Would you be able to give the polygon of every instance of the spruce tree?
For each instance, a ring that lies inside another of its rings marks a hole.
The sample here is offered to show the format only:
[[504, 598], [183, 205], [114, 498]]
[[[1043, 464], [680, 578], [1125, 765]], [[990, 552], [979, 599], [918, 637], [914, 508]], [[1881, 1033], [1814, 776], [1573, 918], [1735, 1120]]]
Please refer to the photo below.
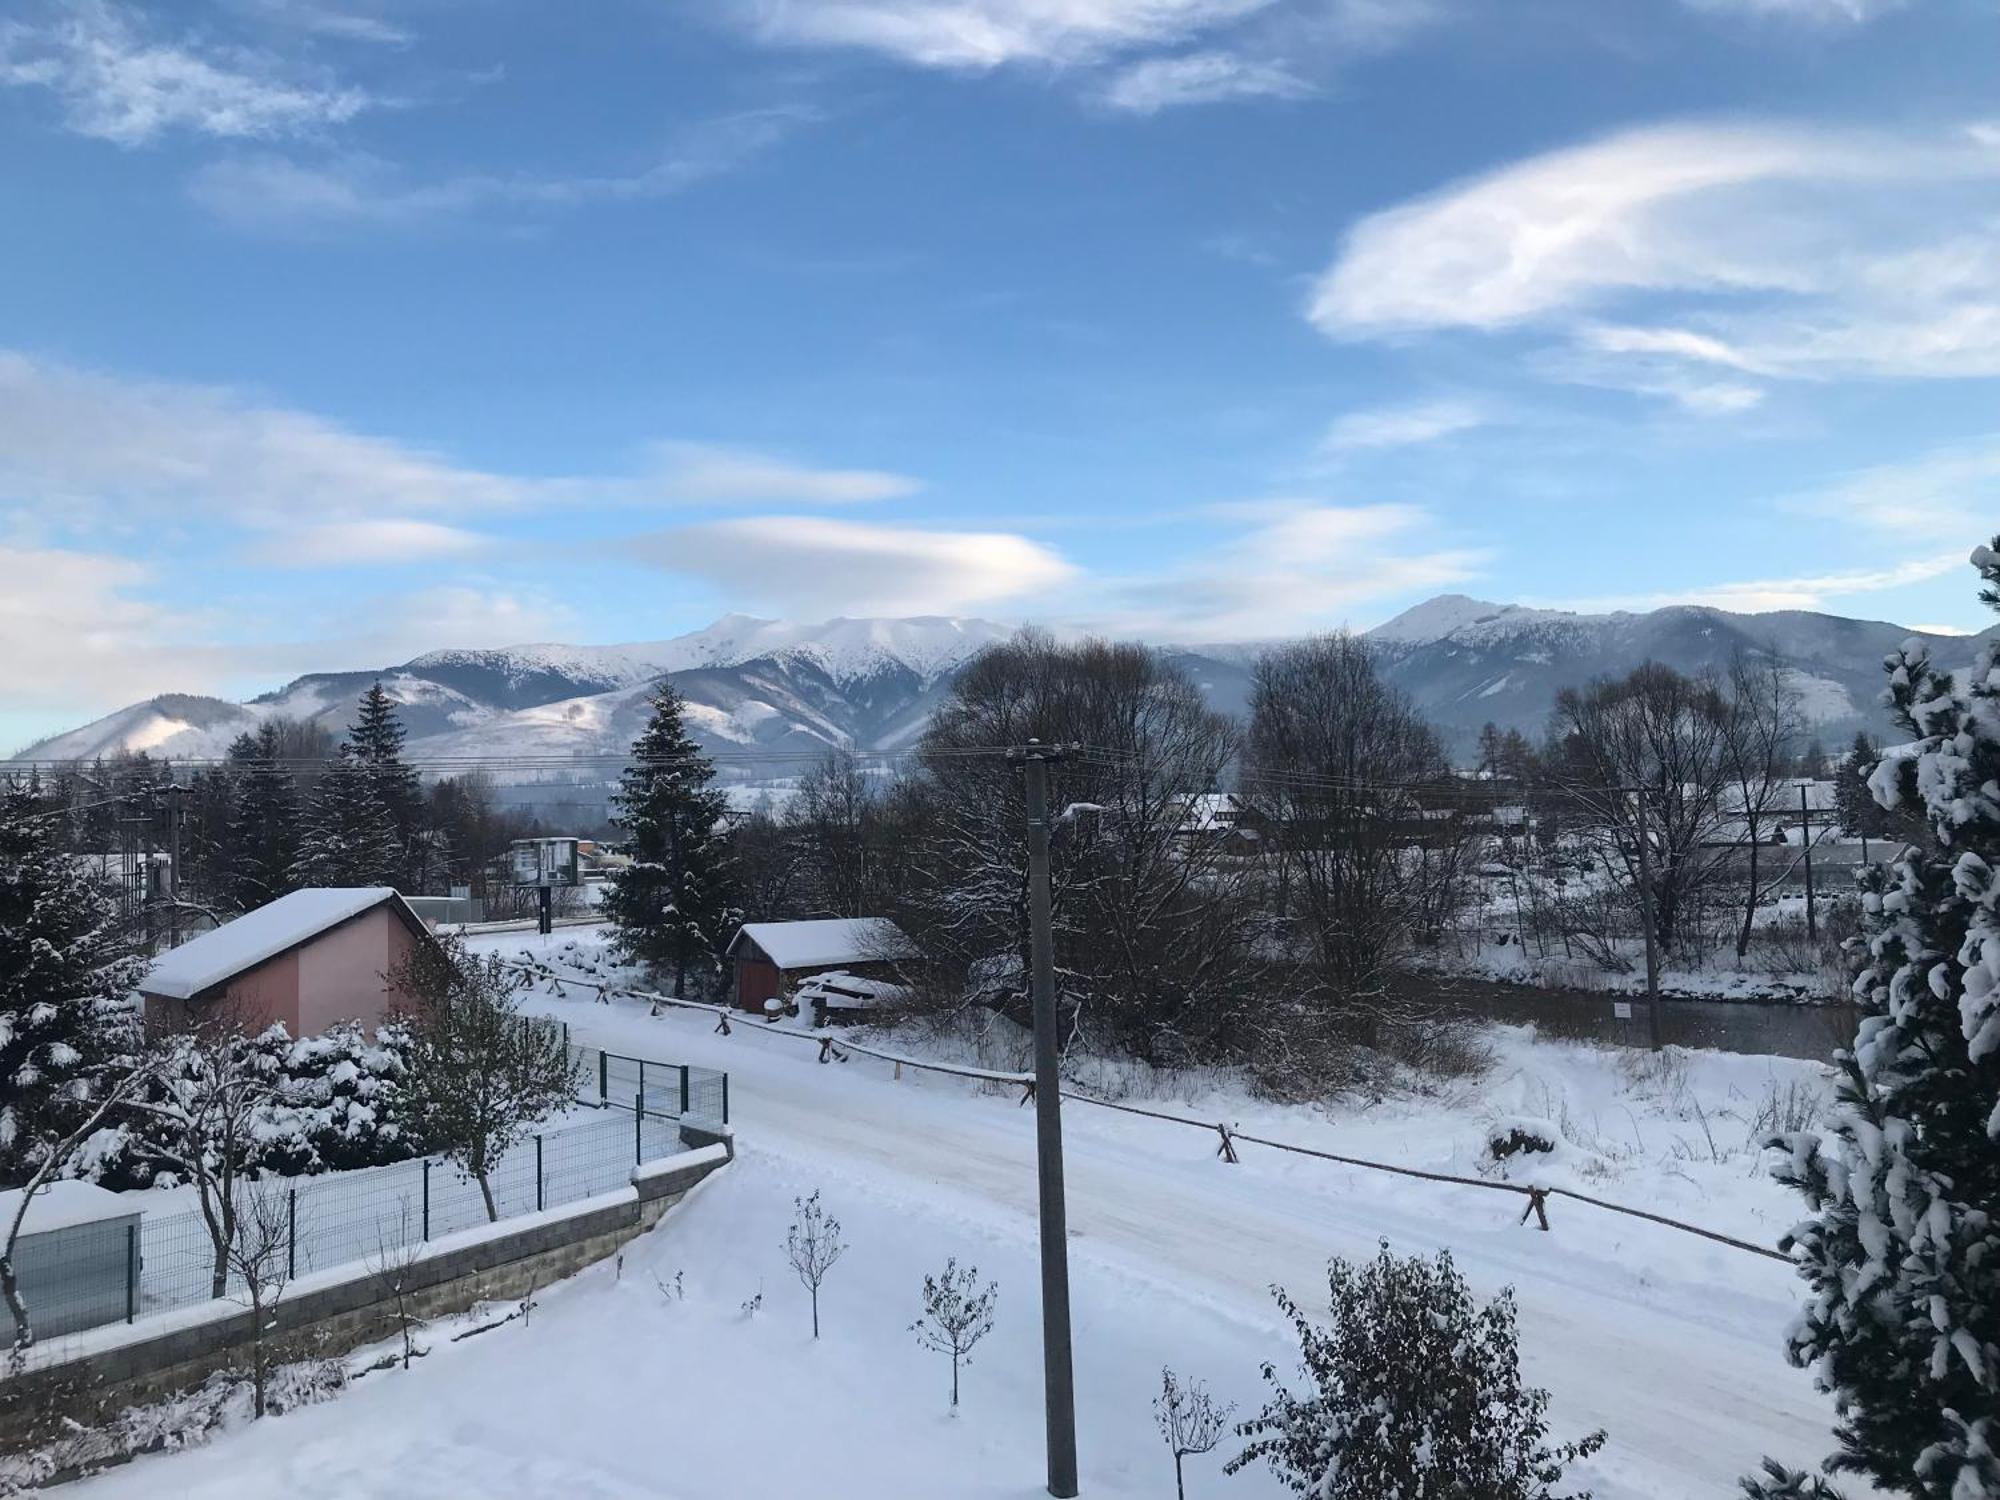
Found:
[[618, 927], [617, 946], [626, 958], [672, 974], [672, 994], [684, 997], [690, 974], [707, 981], [719, 971], [720, 954], [739, 915], [733, 906], [734, 884], [726, 839], [718, 828], [727, 806], [725, 795], [713, 788], [714, 766], [684, 730], [682, 700], [664, 680], [652, 700], [652, 718], [633, 746], [631, 763], [622, 774], [612, 822], [629, 836], [631, 863], [612, 878], [601, 905]]
[[279, 726], [266, 721], [255, 734], [243, 733], [230, 747], [228, 756], [237, 788], [229, 831], [234, 904], [246, 912], [295, 889], [298, 824], [297, 791], [292, 768], [283, 762]]
[[372, 800], [389, 822], [398, 851], [395, 870], [387, 882], [414, 890], [418, 876], [414, 867], [417, 836], [422, 824], [423, 800], [420, 778], [402, 759], [408, 735], [397, 713], [397, 705], [377, 680], [358, 700], [358, 718], [349, 728], [346, 750], [364, 772]]
[[344, 748], [322, 773], [309, 798], [293, 872], [295, 885], [328, 887], [398, 885], [402, 873], [403, 851], [392, 817], [363, 766]]
[[[1805, 1195], [1813, 1214], [1782, 1241], [1812, 1292], [1788, 1339], [1788, 1356], [1836, 1396], [1838, 1449], [1825, 1467], [1865, 1475], [1887, 1492], [1936, 1500], [2000, 1496], [2000, 643], [1989, 642], [1957, 684], [1912, 640], [1886, 660], [1894, 715], [1915, 740], [1881, 759], [1868, 783], [1884, 809], [1922, 815], [1934, 842], [1863, 874], [1864, 932], [1856, 941], [1854, 994], [1864, 1013], [1853, 1050], [1835, 1056], [1843, 1074], [1830, 1141], [1805, 1132], [1775, 1142], [1788, 1152], [1778, 1175]], [[1746, 1494], [1771, 1496], [1829, 1493], [1814, 1480], [1771, 1464], [1766, 1478], [1745, 1480]], [[2000, 537], [1971, 558], [1989, 584], [1981, 597], [2000, 608]]]
[[101, 1077], [130, 1046], [124, 1002], [138, 973], [109, 891], [61, 847], [51, 805], [24, 787], [10, 783], [0, 788], [0, 1188], [21, 1183], [35, 1170], [50, 1147], [78, 1123], [70, 1118], [78, 1101], [90, 1097]]

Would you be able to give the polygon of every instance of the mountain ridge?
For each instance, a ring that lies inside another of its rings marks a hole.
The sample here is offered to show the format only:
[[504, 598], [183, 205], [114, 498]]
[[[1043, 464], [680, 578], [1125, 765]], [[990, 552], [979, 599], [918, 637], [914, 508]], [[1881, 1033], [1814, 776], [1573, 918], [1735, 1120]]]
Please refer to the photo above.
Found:
[[[413, 757], [458, 760], [601, 755], [623, 751], [643, 723], [646, 688], [666, 675], [688, 700], [693, 732], [711, 750], [809, 758], [835, 746], [878, 752], [910, 743], [970, 656], [1012, 633], [1007, 626], [971, 617], [843, 618], [812, 624], [738, 615], [666, 640], [598, 645], [546, 643], [433, 650], [380, 670], [308, 673], [243, 703], [168, 691], [27, 747], [16, 759], [91, 759], [129, 749], [180, 760], [220, 758], [236, 736], [275, 716], [319, 721], [338, 735], [353, 716], [353, 699], [378, 679], [402, 707]], [[1791, 675], [1815, 731], [1827, 737], [1889, 727], [1879, 702], [1882, 656], [1912, 635], [1929, 643], [1941, 665], [1968, 663], [1978, 640], [1804, 610], [1748, 615], [1694, 605], [1592, 615], [1446, 595], [1427, 599], [1365, 633], [1384, 676], [1408, 692], [1461, 753], [1486, 721], [1539, 734], [1559, 688], [1621, 673], [1650, 658], [1690, 671], [1725, 668], [1731, 654], [1775, 655]], [[1248, 707], [1255, 658], [1270, 642], [1160, 648], [1190, 672], [1216, 708], [1241, 715]]]

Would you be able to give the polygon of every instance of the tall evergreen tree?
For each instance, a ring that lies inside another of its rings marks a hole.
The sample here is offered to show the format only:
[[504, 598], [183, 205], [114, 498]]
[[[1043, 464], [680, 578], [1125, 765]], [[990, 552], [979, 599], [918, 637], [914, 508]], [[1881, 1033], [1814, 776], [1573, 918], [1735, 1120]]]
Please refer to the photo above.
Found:
[[[1784, 1240], [1812, 1294], [1787, 1344], [1792, 1363], [1811, 1367], [1837, 1400], [1839, 1449], [1826, 1467], [1866, 1475], [1887, 1492], [1936, 1500], [1982, 1500], [2000, 1495], [2000, 644], [1988, 643], [1957, 685], [1913, 644], [1887, 659], [1893, 710], [1915, 742], [1880, 761], [1869, 782], [1885, 808], [1922, 813], [1935, 843], [1863, 874], [1865, 920], [1853, 993], [1865, 1012], [1852, 1052], [1837, 1054], [1844, 1074], [1830, 1142], [1806, 1132], [1789, 1138], [1781, 1177], [1805, 1195], [1813, 1214]], [[1746, 1493], [1766, 1496], [1827, 1494], [1820, 1481], [1769, 1465], [1769, 1478], [1745, 1481]], [[1989, 585], [1981, 597], [2000, 609], [2000, 537], [1971, 558]]]
[[346, 749], [364, 773], [373, 800], [390, 822], [399, 851], [397, 869], [390, 882], [414, 891], [419, 880], [417, 844], [425, 807], [420, 778], [403, 760], [407, 736], [394, 701], [377, 681], [359, 698], [357, 719], [349, 728]]
[[630, 837], [632, 862], [613, 877], [601, 905], [618, 927], [617, 946], [626, 957], [671, 973], [673, 995], [684, 996], [690, 975], [706, 982], [719, 971], [720, 954], [739, 915], [734, 906], [734, 882], [727, 842], [719, 827], [728, 803], [713, 785], [714, 766], [684, 730], [682, 700], [664, 681], [652, 701], [652, 719], [635, 743], [614, 802], [613, 824]]
[[267, 720], [254, 734], [244, 733], [230, 747], [228, 756], [237, 788], [229, 830], [234, 904], [247, 911], [275, 899], [294, 888], [298, 825], [297, 790], [292, 767], [283, 761], [280, 728]]
[[293, 871], [293, 882], [299, 886], [373, 886], [398, 884], [403, 871], [404, 849], [389, 810], [364, 766], [345, 748], [323, 771], [309, 798]]
[[50, 805], [26, 788], [9, 783], [0, 789], [0, 1188], [25, 1181], [54, 1142], [76, 1126], [69, 1116], [133, 1039], [126, 1032], [123, 1003], [138, 973], [109, 892], [61, 847]]

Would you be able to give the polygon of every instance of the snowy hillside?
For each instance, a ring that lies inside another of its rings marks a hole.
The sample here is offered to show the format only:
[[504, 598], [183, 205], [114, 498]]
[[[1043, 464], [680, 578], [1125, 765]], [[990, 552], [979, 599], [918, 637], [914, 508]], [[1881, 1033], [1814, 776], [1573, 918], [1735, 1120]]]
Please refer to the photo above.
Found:
[[[731, 615], [702, 630], [662, 641], [594, 646], [555, 643], [431, 651], [396, 667], [306, 675], [245, 704], [172, 693], [128, 707], [21, 752], [42, 759], [87, 759], [124, 750], [195, 759], [219, 757], [236, 736], [273, 716], [315, 720], [340, 733], [359, 694], [378, 679], [400, 703], [417, 757], [599, 756], [624, 750], [638, 729], [647, 685], [668, 674], [690, 704], [693, 730], [710, 749], [815, 756], [831, 746], [880, 751], [908, 744], [920, 731], [961, 665], [1010, 630], [991, 621], [935, 617], [835, 619], [815, 625]], [[1559, 690], [1657, 660], [1687, 671], [1725, 671], [1734, 652], [1773, 653], [1785, 664], [1815, 733], [1831, 747], [1858, 728], [1890, 730], [1881, 702], [1881, 657], [1913, 632], [1892, 624], [1801, 612], [1746, 615], [1690, 606], [1591, 616], [1443, 595], [1418, 605], [1367, 633], [1386, 676], [1408, 691], [1462, 757], [1487, 720], [1539, 736]], [[1167, 648], [1218, 711], [1246, 713], [1255, 659], [1269, 642]], [[1973, 639], [1930, 635], [1935, 659], [1950, 668], [1970, 661]]]
[[1860, 727], [1884, 734], [1891, 728], [1881, 701], [1883, 656], [1914, 634], [1931, 643], [1933, 659], [1949, 667], [1969, 661], [1975, 645], [1966, 637], [1925, 635], [1897, 625], [1801, 611], [1742, 614], [1691, 605], [1594, 615], [1493, 603], [1447, 594], [1422, 603], [1367, 632], [1386, 673], [1442, 727], [1461, 753], [1486, 721], [1539, 735], [1560, 689], [1627, 673], [1650, 659], [1689, 672], [1726, 672], [1734, 654], [1781, 660], [1813, 732], [1832, 748]]
[[52, 759], [88, 759], [125, 750], [193, 760], [221, 756], [235, 737], [272, 717], [319, 721], [338, 735], [353, 716], [356, 697], [378, 679], [401, 706], [414, 757], [592, 756], [623, 751], [638, 730], [648, 686], [665, 673], [689, 701], [693, 730], [710, 748], [751, 747], [813, 756], [829, 747], [882, 748], [904, 742], [920, 729], [946, 679], [977, 650], [1010, 634], [1008, 628], [988, 621], [943, 618], [843, 619], [807, 625], [732, 615], [703, 630], [665, 641], [597, 646], [552, 643], [429, 652], [394, 668], [308, 675], [244, 704], [177, 694], [150, 700], [27, 748], [23, 755]]

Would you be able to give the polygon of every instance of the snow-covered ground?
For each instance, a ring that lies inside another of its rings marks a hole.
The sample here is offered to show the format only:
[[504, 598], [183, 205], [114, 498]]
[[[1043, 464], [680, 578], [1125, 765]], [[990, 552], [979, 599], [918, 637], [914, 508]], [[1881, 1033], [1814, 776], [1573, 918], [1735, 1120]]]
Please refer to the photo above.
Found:
[[[225, 1497], [544, 1496], [1033, 1496], [1043, 1469], [1034, 1229], [1033, 1120], [1015, 1093], [867, 1061], [820, 1065], [816, 1048], [686, 1013], [651, 1018], [637, 1002], [600, 1003], [541, 997], [582, 1038], [620, 1051], [729, 1069], [740, 1160], [627, 1252], [621, 1277], [604, 1265], [549, 1293], [529, 1328], [511, 1326], [436, 1354], [411, 1373], [373, 1376], [339, 1400], [90, 1482], [79, 1495]], [[1172, 1481], [1148, 1409], [1164, 1362], [1251, 1409], [1264, 1359], [1289, 1372], [1293, 1353], [1267, 1294], [1273, 1281], [1322, 1306], [1326, 1256], [1367, 1257], [1380, 1237], [1404, 1254], [1448, 1246], [1480, 1292], [1516, 1287], [1526, 1372], [1552, 1390], [1558, 1436], [1605, 1426], [1609, 1443], [1574, 1476], [1605, 1500], [1715, 1500], [1764, 1453], [1808, 1463], [1827, 1450], [1830, 1406], [1779, 1354], [1797, 1290], [1785, 1265], [1559, 1199], [1550, 1234], [1518, 1226], [1519, 1200], [1245, 1147], [1240, 1166], [1216, 1160], [1214, 1134], [1073, 1104], [1065, 1110], [1084, 1494], [1158, 1497]], [[1711, 1054], [1673, 1054], [1665, 1065], [1501, 1029], [1492, 1074], [1455, 1094], [1324, 1112], [1261, 1104], [1219, 1079], [1159, 1106], [1302, 1144], [1460, 1172], [1476, 1171], [1494, 1120], [1531, 1116], [1564, 1138], [1547, 1178], [1768, 1243], [1797, 1211], [1746, 1144], [1768, 1107], [1808, 1108], [1825, 1079], [1811, 1065]], [[968, 1370], [962, 1415], [947, 1416], [948, 1368], [910, 1336], [920, 1278], [953, 1254], [1001, 1282], [999, 1324]], [[781, 1247], [793, 1197], [819, 1189], [853, 1247], [827, 1278], [818, 1346]], [[1214, 1458], [1192, 1465], [1191, 1493], [1256, 1497], [1277, 1492], [1262, 1473], [1224, 1479]], [[557, 952], [575, 934], [492, 934], [480, 943]]]

